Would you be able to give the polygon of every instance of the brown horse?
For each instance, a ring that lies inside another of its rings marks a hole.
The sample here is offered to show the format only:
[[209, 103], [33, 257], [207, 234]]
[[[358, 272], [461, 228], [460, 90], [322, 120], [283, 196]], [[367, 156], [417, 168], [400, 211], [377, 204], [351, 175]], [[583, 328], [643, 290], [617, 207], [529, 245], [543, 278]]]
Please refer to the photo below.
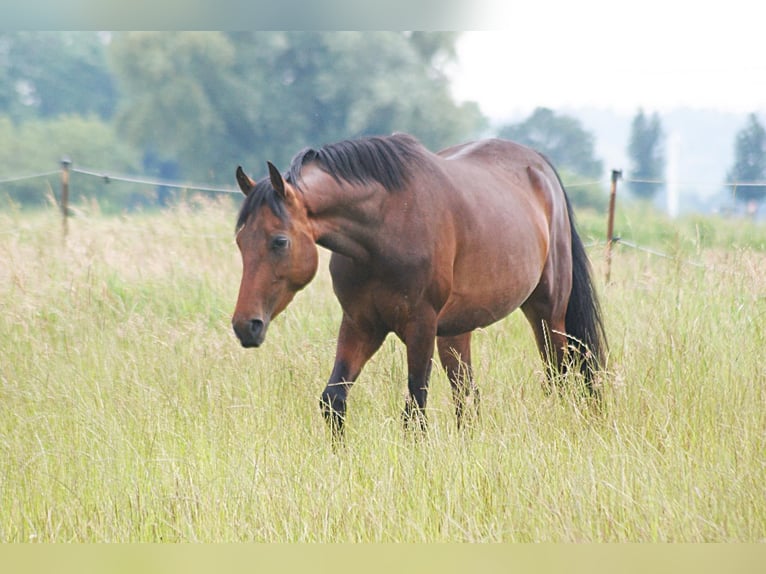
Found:
[[451, 383], [459, 426], [466, 398], [474, 388], [471, 371], [471, 331], [492, 324], [520, 307], [530, 324], [550, 378], [576, 363], [593, 395], [598, 394], [592, 379], [605, 360], [606, 340], [585, 250], [574, 226], [571, 206], [555, 169], [541, 154], [512, 142], [493, 139], [459, 145], [434, 154], [409, 135], [397, 134], [387, 137], [367, 137], [300, 151], [284, 176], [269, 162], [269, 176], [255, 183], [238, 167], [236, 177], [245, 198], [237, 222], [237, 241], [244, 265], [238, 299], [232, 320], [234, 330], [244, 348], [262, 345], [270, 322], [314, 276], [318, 266], [318, 244], [332, 251], [330, 267], [334, 290], [343, 310], [334, 366], [320, 403], [334, 436], [342, 435], [348, 392], [364, 366], [392, 331], [406, 344], [409, 395], [404, 409], [407, 422], [414, 416], [423, 424], [435, 340], [441, 362]]

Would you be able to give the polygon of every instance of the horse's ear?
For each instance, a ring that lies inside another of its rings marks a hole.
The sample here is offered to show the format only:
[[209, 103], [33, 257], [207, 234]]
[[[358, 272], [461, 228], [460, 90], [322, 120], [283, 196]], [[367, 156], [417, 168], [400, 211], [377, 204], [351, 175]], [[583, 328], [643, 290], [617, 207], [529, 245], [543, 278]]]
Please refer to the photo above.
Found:
[[284, 179], [282, 175], [278, 169], [272, 163], [267, 161], [268, 168], [269, 172], [269, 176], [273, 187], [280, 197], [284, 200], [286, 199], [286, 188]]
[[244, 195], [247, 196], [252, 192], [256, 184], [249, 176], [247, 176], [241, 166], [238, 166], [236, 173], [236, 179], [241, 190]]

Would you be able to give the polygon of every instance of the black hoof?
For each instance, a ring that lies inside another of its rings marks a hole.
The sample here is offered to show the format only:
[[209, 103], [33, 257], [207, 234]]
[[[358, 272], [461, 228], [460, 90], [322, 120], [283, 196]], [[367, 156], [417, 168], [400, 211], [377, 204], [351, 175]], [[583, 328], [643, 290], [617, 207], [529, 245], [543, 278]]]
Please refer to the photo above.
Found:
[[335, 445], [343, 442], [344, 436], [345, 403], [338, 400], [334, 397], [323, 396], [320, 400], [320, 408], [324, 418], [331, 432], [333, 443]]

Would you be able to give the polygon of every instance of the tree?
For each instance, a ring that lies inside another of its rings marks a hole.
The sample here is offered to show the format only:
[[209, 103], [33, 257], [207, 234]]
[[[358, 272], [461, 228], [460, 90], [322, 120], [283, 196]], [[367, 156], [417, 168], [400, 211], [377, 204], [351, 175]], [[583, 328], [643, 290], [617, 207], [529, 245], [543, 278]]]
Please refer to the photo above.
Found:
[[656, 195], [662, 184], [658, 182], [663, 177], [665, 169], [664, 136], [659, 115], [655, 112], [651, 117], [647, 117], [642, 109], [639, 109], [632, 122], [628, 150], [628, 156], [631, 163], [630, 178], [643, 181], [630, 182], [629, 187], [631, 193], [640, 198], [651, 199]]
[[232, 151], [226, 140], [240, 136], [237, 125], [229, 126], [223, 114], [225, 95], [235, 98], [243, 92], [230, 78], [235, 59], [234, 48], [224, 34], [219, 32], [154, 32], [148, 33], [132, 32], [117, 35], [110, 48], [110, 58], [122, 95], [116, 118], [118, 130], [130, 141], [144, 149], [145, 162], [154, 165], [186, 164], [188, 176], [203, 179], [214, 179], [215, 167], [222, 159], [221, 154]]
[[405, 35], [411, 44], [420, 54], [424, 61], [433, 62], [441, 58], [448, 62], [456, 59], [456, 42], [459, 36], [459, 32], [432, 32], [416, 31]]
[[[731, 182], [747, 183], [766, 182], [766, 131], [755, 114], [751, 113], [748, 117], [746, 126], [737, 133], [735, 143], [735, 162], [727, 175]], [[748, 209], [754, 212], [757, 207], [757, 203], [763, 200], [766, 195], [766, 185], [736, 186], [734, 192], [737, 199], [748, 204]]]
[[103, 119], [108, 119], [114, 111], [117, 96], [111, 73], [107, 65], [104, 38], [95, 32], [27, 32], [0, 32], [0, 113], [18, 121], [35, 117], [54, 117], [64, 114], [78, 114], [84, 116], [96, 114]]
[[594, 136], [585, 130], [577, 119], [564, 115], [558, 115], [549, 108], [538, 108], [523, 122], [504, 126], [499, 131], [499, 136], [531, 147], [546, 155], [558, 169], [568, 171], [578, 175], [590, 178], [600, 178], [603, 174], [603, 163], [594, 157]]
[[176, 160], [185, 176], [204, 178], [208, 181], [231, 182], [233, 167], [240, 163], [260, 175], [267, 159], [284, 167], [301, 148], [364, 135], [404, 131], [412, 133], [430, 147], [439, 148], [478, 134], [486, 122], [475, 104], [456, 105], [451, 99], [448, 81], [440, 66], [454, 55], [454, 36], [447, 34], [376, 32], [194, 32], [117, 34], [109, 56], [125, 97], [119, 113], [119, 125], [129, 139], [148, 150], [159, 160]]

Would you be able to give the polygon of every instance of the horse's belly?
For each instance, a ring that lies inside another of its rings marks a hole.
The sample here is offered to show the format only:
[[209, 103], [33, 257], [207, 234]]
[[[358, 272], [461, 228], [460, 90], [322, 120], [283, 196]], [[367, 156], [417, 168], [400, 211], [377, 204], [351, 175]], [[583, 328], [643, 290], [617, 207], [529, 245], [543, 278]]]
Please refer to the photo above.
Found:
[[[466, 255], [457, 260], [454, 269], [450, 294], [438, 317], [438, 334], [451, 336], [467, 332], [493, 323], [503, 318], [523, 304], [538, 285], [545, 264], [547, 245], [544, 236], [538, 241], [531, 239], [522, 242], [514, 238], [504, 241], [496, 241], [494, 245], [503, 246], [502, 250], [465, 249]], [[528, 230], [524, 237], [535, 238], [535, 234]], [[481, 255], [467, 256], [474, 253]]]
[[505, 317], [521, 305], [531, 293], [532, 288], [527, 291], [512, 293], [499, 293], [494, 296], [481, 299], [456, 295], [451, 296], [438, 316], [437, 329], [437, 336], [454, 336], [487, 326]]

